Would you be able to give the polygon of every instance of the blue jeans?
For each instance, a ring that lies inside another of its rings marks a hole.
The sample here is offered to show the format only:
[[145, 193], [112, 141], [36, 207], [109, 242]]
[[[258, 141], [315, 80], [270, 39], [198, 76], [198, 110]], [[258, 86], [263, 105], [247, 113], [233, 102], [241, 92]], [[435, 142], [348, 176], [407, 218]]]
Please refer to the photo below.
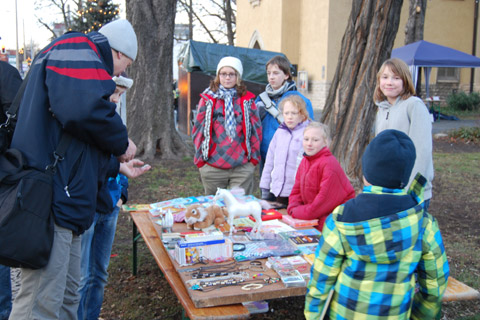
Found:
[[102, 214], [96, 213], [92, 225], [82, 236], [81, 280], [79, 288], [81, 299], [78, 311], [78, 319], [98, 319], [103, 301], [104, 293], [104, 289], [107, 283], [108, 273], [107, 271], [110, 259], [111, 251], [114, 239], [119, 211], [119, 207], [115, 206], [115, 209], [109, 214]]
[[7, 320], [11, 311], [12, 306], [11, 299], [12, 301], [11, 287], [10, 272], [10, 268], [0, 264], [0, 320]]

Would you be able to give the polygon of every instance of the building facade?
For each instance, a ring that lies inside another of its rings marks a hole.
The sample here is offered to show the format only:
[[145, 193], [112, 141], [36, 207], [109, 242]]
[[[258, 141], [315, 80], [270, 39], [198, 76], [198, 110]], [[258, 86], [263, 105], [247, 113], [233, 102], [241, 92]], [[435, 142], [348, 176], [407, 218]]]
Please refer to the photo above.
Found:
[[[343, 36], [346, 28], [353, 0], [237, 0], [236, 46], [283, 52], [297, 68], [300, 78], [309, 79], [303, 93], [312, 100], [313, 107], [323, 109], [329, 89], [335, 73]], [[475, 41], [478, 41], [478, 32], [474, 42], [475, 12], [475, 0], [428, 0], [425, 21], [424, 40], [472, 54]], [[463, 68], [433, 68], [430, 78], [430, 96], [439, 96], [442, 101], [454, 90], [469, 91], [471, 79], [471, 69]], [[397, 36], [393, 48], [404, 46], [405, 28], [408, 17], [409, 1], [404, 1]], [[480, 90], [480, 70], [477, 70], [473, 79], [474, 91]]]

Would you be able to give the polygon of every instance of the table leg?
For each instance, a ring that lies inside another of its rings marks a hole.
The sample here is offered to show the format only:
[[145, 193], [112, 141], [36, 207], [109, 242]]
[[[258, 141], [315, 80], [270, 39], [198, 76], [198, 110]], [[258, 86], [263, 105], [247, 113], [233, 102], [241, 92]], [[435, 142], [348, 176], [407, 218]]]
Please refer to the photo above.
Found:
[[138, 231], [135, 222], [132, 221], [132, 273], [135, 277], [137, 274], [137, 243], [140, 238], [141, 240], [141, 235]]

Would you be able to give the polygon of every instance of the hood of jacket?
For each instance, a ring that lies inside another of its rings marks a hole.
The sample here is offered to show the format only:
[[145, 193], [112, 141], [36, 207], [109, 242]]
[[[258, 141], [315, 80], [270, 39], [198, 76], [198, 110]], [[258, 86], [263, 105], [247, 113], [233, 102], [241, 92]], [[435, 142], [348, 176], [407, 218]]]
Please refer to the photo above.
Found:
[[100, 56], [104, 63], [104, 65], [108, 73], [113, 76], [114, 68], [113, 58], [110, 45], [109, 46], [108, 40], [104, 35], [98, 32], [94, 31], [95, 32], [92, 32], [87, 35], [96, 45], [99, 52]]
[[412, 252], [412, 248], [416, 245], [419, 238], [424, 216], [423, 206], [418, 205], [412, 209], [388, 216], [355, 223], [348, 223], [336, 221], [337, 228], [343, 236], [343, 245], [346, 251], [353, 251], [356, 256], [362, 261], [383, 264], [391, 264], [399, 261]]
[[[332, 217], [341, 235], [342, 244], [346, 252], [356, 255], [358, 260], [368, 262], [379, 264], [392, 264], [404, 259], [407, 255], [411, 254], [413, 248], [419, 244], [422, 236], [421, 232], [426, 213], [423, 208], [423, 192], [426, 181], [422, 176], [419, 183], [414, 183], [408, 192], [413, 193], [415, 199], [417, 199], [417, 205], [407, 210], [381, 217], [363, 221], [355, 222], [342, 222], [340, 216], [346, 212], [343, 211], [344, 205], [336, 209]], [[372, 193], [381, 193], [384, 188], [378, 187], [374, 187], [370, 189]], [[407, 192], [402, 190], [395, 193], [399, 196], [407, 195]]]

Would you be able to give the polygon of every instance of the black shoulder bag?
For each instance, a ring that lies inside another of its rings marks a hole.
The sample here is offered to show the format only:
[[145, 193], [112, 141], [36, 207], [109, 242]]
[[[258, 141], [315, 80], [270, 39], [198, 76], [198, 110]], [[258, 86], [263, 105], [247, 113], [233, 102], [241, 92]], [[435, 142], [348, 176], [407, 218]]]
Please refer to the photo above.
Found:
[[[28, 166], [20, 150], [10, 148], [0, 153], [0, 264], [12, 267], [38, 269], [47, 265], [49, 259], [54, 237], [54, 219], [52, 211], [53, 177], [56, 171], [56, 167], [59, 161], [63, 160], [64, 156], [72, 137], [64, 131], [54, 154], [54, 162], [46, 167], [45, 172]], [[16, 114], [25, 88], [24, 82], [7, 114], [7, 126], [9, 121], [16, 118]]]

